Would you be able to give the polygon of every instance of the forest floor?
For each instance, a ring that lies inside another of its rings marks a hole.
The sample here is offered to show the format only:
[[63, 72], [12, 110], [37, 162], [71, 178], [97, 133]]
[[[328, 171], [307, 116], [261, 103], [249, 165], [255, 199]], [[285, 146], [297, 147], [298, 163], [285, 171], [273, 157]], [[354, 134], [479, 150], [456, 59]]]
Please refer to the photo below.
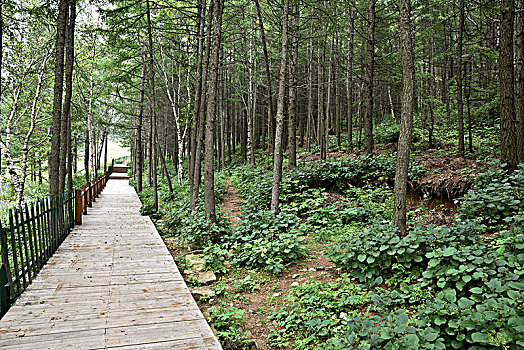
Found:
[[[227, 284], [223, 287], [229, 295], [229, 306], [245, 311], [243, 330], [254, 342], [251, 349], [272, 349], [268, 338], [277, 327], [275, 321], [268, 318], [286, 304], [286, 297], [292, 293], [291, 287], [318, 281], [323, 284], [336, 281], [345, 270], [337, 267], [326, 255], [323, 244], [316, 241], [314, 237], [307, 236], [306, 240], [310, 250], [307, 257], [289, 266], [278, 276], [258, 271], [255, 278], [253, 271], [237, 268], [228, 273], [229, 279], [220, 276]], [[422, 206], [423, 198], [416, 193], [426, 192], [439, 198], [432, 198], [424, 203], [426, 211], [417, 213], [417, 221], [426, 224], [451, 224], [458, 205], [445, 198], [464, 194], [468, 188], [471, 169], [476, 169], [476, 161], [462, 158], [442, 158], [425, 153], [417, 156], [429, 170], [427, 175], [419, 180], [417, 184], [412, 184], [413, 192], [409, 197], [410, 210], [415, 210]], [[225, 181], [226, 192], [221, 201], [221, 208], [229, 217], [232, 228], [239, 224], [242, 211], [241, 205], [242, 199], [238, 189], [232, 185], [229, 176]], [[348, 200], [343, 196], [337, 193], [326, 192], [323, 205], [327, 207]], [[220, 299], [200, 300], [199, 304], [204, 311], [221, 303]], [[329, 152], [328, 158], [347, 157], [355, 158], [362, 154], [356, 152], [352, 153]], [[229, 342], [223, 343], [224, 349], [244, 349], [245, 345]], [[320, 159], [319, 153], [301, 155], [304, 161], [308, 162]], [[281, 347], [286, 350], [293, 347]]]
[[[177, 231], [165, 229], [163, 237], [189, 287], [202, 287], [211, 290], [211, 294], [201, 296], [194, 294], [200, 307], [217, 333], [224, 349], [295, 349], [300, 342], [300, 348], [319, 348], [326, 338], [320, 333], [303, 337], [311, 322], [329, 314], [329, 319], [342, 317], [337, 305], [339, 298], [337, 290], [349, 288], [351, 297], [361, 298], [362, 302], [354, 306], [353, 312], [366, 318], [377, 314], [369, 308], [374, 304], [368, 298], [376, 288], [387, 294], [399, 289], [402, 283], [417, 283], [422, 276], [419, 268], [405, 269], [401, 266], [395, 267], [374, 288], [370, 288], [359, 282], [351, 268], [337, 266], [333, 261], [333, 248], [344, 235], [351, 235], [366, 229], [374, 217], [389, 217], [392, 204], [392, 178], [382, 176], [378, 181], [373, 180], [362, 188], [352, 187], [347, 191], [315, 187], [291, 189], [291, 195], [283, 205], [289, 213], [295, 211], [305, 239], [306, 255], [289, 262], [283, 261], [283, 269], [278, 273], [272, 273], [263, 268], [245, 268], [234, 262], [235, 257], [221, 252], [219, 243], [198, 249], [179, 240]], [[410, 184], [411, 191], [408, 195], [408, 216], [412, 225], [420, 224], [431, 231], [432, 225], [454, 227], [455, 216], [462, 204], [462, 197], [471, 189], [474, 177], [485, 169], [484, 162], [451, 156], [451, 150], [420, 150], [414, 154], [413, 171], [420, 173]], [[260, 164], [259, 168], [239, 167], [222, 175], [220, 210], [232, 235], [247, 229], [256, 231], [263, 222], [250, 222], [244, 228], [243, 215], [244, 205], [252, 205], [268, 188], [268, 167]], [[191, 268], [186, 256], [198, 255], [206, 260], [206, 268], [214, 270], [216, 281], [211, 284], [200, 285], [186, 270]], [[358, 152], [329, 152], [328, 158], [346, 158], [356, 159], [363, 155]], [[318, 153], [301, 152], [300, 157], [303, 163], [315, 163], [321, 158]], [[317, 307], [309, 308], [318, 302], [336, 308], [317, 315]], [[211, 263], [217, 263], [216, 257], [225, 256], [224, 269], [207, 264], [208, 253]], [[342, 219], [354, 209], [365, 209], [362, 217]], [[377, 153], [390, 153], [391, 145], [380, 146]], [[272, 235], [273, 228], [261, 228], [266, 235]], [[218, 249], [218, 254], [212, 252], [209, 248]]]

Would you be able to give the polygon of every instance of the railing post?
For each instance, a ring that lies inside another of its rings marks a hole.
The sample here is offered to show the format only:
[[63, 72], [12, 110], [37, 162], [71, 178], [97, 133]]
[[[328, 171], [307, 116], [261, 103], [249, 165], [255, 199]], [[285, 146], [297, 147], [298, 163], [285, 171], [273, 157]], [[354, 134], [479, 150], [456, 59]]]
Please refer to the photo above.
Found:
[[91, 184], [91, 203], [96, 201], [96, 185], [97, 177], [94, 177], [93, 182]]
[[75, 192], [75, 223], [79, 225], [83, 224], [82, 223], [82, 209], [83, 211], [82, 190], [80, 189], [76, 189]]
[[7, 265], [1, 263], [0, 268], [0, 319], [6, 313], [10, 306], [10, 283], [8, 283]]
[[100, 194], [101, 190], [101, 178], [99, 177], [97, 178], [96, 187], [96, 197], [98, 198]]
[[91, 183], [89, 181], [86, 184], [87, 203], [87, 207], [92, 207], [91, 190]]
[[2, 227], [0, 222], [0, 231], [1, 259], [0, 282], [0, 297], [1, 301], [0, 314], [0, 319], [10, 306], [10, 301], [11, 297], [14, 297], [14, 292], [13, 281], [10, 267], [9, 256], [9, 245], [7, 233], [7, 230]]

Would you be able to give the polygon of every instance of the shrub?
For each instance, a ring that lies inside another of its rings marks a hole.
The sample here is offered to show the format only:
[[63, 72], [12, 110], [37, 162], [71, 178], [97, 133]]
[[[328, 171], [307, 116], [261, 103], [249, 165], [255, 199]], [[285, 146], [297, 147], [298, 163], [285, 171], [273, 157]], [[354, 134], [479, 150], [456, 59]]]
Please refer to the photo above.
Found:
[[278, 347], [285, 346], [300, 349], [324, 348], [325, 340], [334, 336], [347, 318], [357, 316], [361, 311], [371, 300], [366, 290], [359, 285], [352, 283], [348, 275], [344, 275], [334, 282], [311, 281], [292, 288], [292, 293], [285, 298], [286, 305], [275, 311], [270, 317], [280, 329], [270, 334], [271, 344]]
[[478, 219], [487, 224], [493, 225], [502, 223], [504, 219], [514, 216], [519, 213], [523, 213], [524, 204], [524, 165], [519, 169], [510, 174], [505, 169], [491, 168], [477, 176], [474, 181], [474, 188], [470, 190], [464, 198], [464, 202], [459, 211], [460, 217], [467, 220]]
[[386, 276], [391, 273], [393, 263], [401, 263], [405, 268], [409, 268], [413, 267], [415, 263], [419, 263], [423, 261], [421, 246], [425, 240], [420, 227], [416, 227], [416, 232], [401, 238], [399, 238], [396, 227], [388, 223], [375, 223], [366, 230], [355, 233], [351, 236], [346, 238], [344, 242], [331, 246], [328, 252], [328, 257], [339, 266], [344, 266], [351, 269], [354, 276], [362, 282], [368, 282], [375, 281], [381, 284], [383, 280], [382, 276]]
[[306, 255], [306, 248], [302, 231], [298, 227], [298, 218], [292, 214], [280, 213], [277, 217], [273, 217], [272, 212], [263, 210], [257, 212], [247, 213], [243, 216], [240, 224], [236, 227], [235, 232], [227, 237], [226, 242], [228, 247], [232, 252], [232, 262], [237, 265], [244, 266], [248, 268], [262, 268], [275, 274], [279, 274], [286, 265], [297, 260]]

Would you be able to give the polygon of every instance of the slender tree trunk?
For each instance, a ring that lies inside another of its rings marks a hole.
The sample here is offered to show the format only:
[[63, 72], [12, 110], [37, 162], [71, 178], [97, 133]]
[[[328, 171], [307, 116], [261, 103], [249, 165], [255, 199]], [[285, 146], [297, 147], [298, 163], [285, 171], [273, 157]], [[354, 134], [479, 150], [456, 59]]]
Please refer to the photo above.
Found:
[[94, 84], [93, 77], [94, 72], [95, 50], [96, 46], [93, 41], [92, 55], [90, 68], [89, 83], [89, 98], [88, 105], [87, 122], [88, 126], [89, 150], [89, 167], [88, 167], [90, 175], [89, 174], [87, 182], [95, 179], [96, 173], [96, 153], [94, 132], [93, 113], [94, 88]]
[[413, 119], [414, 95], [414, 62], [413, 47], [411, 31], [411, 0], [399, 0], [400, 14], [400, 37], [403, 74], [402, 106], [401, 115], [400, 133], [398, 147], [394, 191], [394, 222], [399, 229], [401, 235], [406, 235], [407, 231], [406, 226], [406, 202], [408, 171]]
[[[322, 160], [326, 159], [325, 155], [326, 151], [326, 142], [325, 137], [326, 133], [325, 130], [327, 126], [325, 125], [326, 119], [324, 112], [325, 112], [324, 105], [324, 67], [323, 58], [324, 54], [319, 54], [317, 65], [317, 80], [318, 90], [317, 105], [318, 103], [317, 112], [317, 143], [320, 147], [320, 156]], [[323, 52], [325, 49], [323, 47]]]
[[463, 53], [463, 43], [464, 21], [465, 16], [464, 11], [464, 0], [460, 0], [459, 5], [459, 25], [458, 32], [457, 55], [457, 96], [458, 118], [458, 153], [460, 157], [464, 157], [464, 129], [463, 106], [463, 61], [462, 57]]
[[297, 115], [296, 110], [297, 88], [297, 73], [296, 75], [298, 60], [298, 41], [296, 38], [296, 32], [299, 20], [298, 5], [294, 9], [292, 27], [295, 35], [291, 36], [290, 41], [290, 61], [289, 84], [289, 95], [288, 116], [289, 120], [288, 145], [289, 169], [294, 169], [296, 166], [296, 121]]
[[145, 52], [142, 49], [142, 63], [141, 82], [140, 89], [139, 106], [139, 110], [137, 118], [137, 141], [136, 145], [137, 161], [137, 191], [138, 193], [142, 192], [143, 173], [144, 165], [144, 154], [142, 145], [143, 119], [144, 104], [145, 96], [146, 62]]
[[67, 168], [67, 160], [71, 151], [70, 144], [71, 146], [71, 131], [69, 127], [70, 123], [71, 113], [72, 83], [74, 56], [74, 36], [76, 16], [76, 0], [70, 0], [69, 23], [66, 28], [65, 56], [65, 94], [61, 119], [61, 134], [60, 139], [61, 145], [60, 149], [59, 170], [59, 193], [62, 193], [65, 189], [65, 180], [68, 173]]
[[375, 6], [376, 0], [368, 0], [368, 29], [367, 46], [366, 67], [364, 79], [364, 113], [363, 117], [364, 135], [364, 152], [368, 154], [372, 153], [374, 148], [373, 131], [373, 90], [374, 68], [374, 58], [375, 36]]
[[156, 111], [155, 78], [154, 64], [153, 43], [152, 29], [150, 7], [150, 1], [146, 0], [146, 9], [148, 33], [149, 66], [149, 96], [151, 112], [152, 133], [151, 137], [152, 141], [152, 146], [150, 164], [152, 175], [154, 209], [158, 211], [158, 190], [157, 167], [158, 151], [157, 142], [157, 128]]
[[309, 152], [311, 152], [311, 144], [313, 136], [314, 125], [315, 125], [313, 118], [313, 38], [313, 21], [310, 28], [310, 34], [311, 38], [308, 43], [308, 96], [307, 113], [307, 117], [306, 146]]
[[196, 79], [194, 101], [194, 106], [191, 130], [191, 138], [188, 164], [190, 187], [190, 194], [191, 208], [195, 210], [196, 197], [195, 190], [196, 186], [195, 181], [195, 176], [196, 158], [200, 159], [200, 156], [197, 157], [198, 131], [201, 117], [199, 113], [202, 100], [203, 79], [202, 68], [204, 48], [205, 11], [206, 5], [206, 0], [200, 0], [197, 5], [198, 29], [197, 48]]
[[499, 70], [500, 80], [500, 108], [501, 130], [501, 161], [507, 164], [510, 169], [516, 169], [518, 161], [517, 150], [517, 141], [515, 108], [514, 97], [514, 52], [513, 43], [514, 21], [514, 0], [502, 0], [501, 5], [500, 49], [500, 66]]
[[62, 109], [63, 86], [64, 74], [64, 52], [66, 32], [69, 8], [69, 0], [60, 0], [57, 27], [56, 43], [55, 46], [56, 51], [54, 73], [55, 80], [54, 84], [53, 107], [51, 149], [49, 160], [49, 192], [52, 197], [59, 194], [59, 170], [60, 145]]
[[524, 163], [524, 0], [518, 0], [518, 10], [516, 14], [516, 36], [515, 45], [516, 63], [515, 67], [516, 87], [516, 96], [515, 94], [516, 102], [515, 104], [516, 108], [516, 129], [518, 133], [516, 138], [517, 140], [517, 159], [518, 163]]
[[194, 157], [194, 166], [193, 191], [190, 190], [190, 203], [192, 210], [196, 210], [196, 201], [198, 197], [201, 181], [201, 161], [204, 133], [204, 128], [206, 120], [206, 115], [205, 111], [206, 107], [206, 87], [208, 83], [207, 79], [210, 53], [211, 39], [211, 35], [213, 20], [213, 9], [215, 5], [215, 1], [211, 1], [208, 17], [208, 21], [206, 31], [205, 59], [202, 71], [202, 85], [201, 98], [199, 104], [198, 121], [198, 125], [196, 133], [196, 149]]
[[84, 165], [85, 177], [85, 181], [89, 183], [90, 179], [89, 172], [90, 174], [89, 168], [90, 150], [90, 146], [89, 129], [88, 129], [85, 136], [84, 143]]
[[275, 143], [272, 137], [272, 124], [271, 122], [275, 114], [273, 104], [273, 96], [271, 79], [269, 58], [266, 41], [265, 31], [263, 23], [262, 16], [259, 3], [259, 0], [255, 0], [255, 3], [257, 11], [258, 20], [260, 28], [261, 34], [262, 46], [264, 55], [266, 75], [268, 94], [268, 106], [269, 104], [268, 113], [268, 152], [271, 148], [271, 145]]
[[471, 84], [472, 76], [471, 78], [472, 67], [473, 63], [471, 62], [466, 66], [470, 68], [466, 70], [465, 94], [466, 104], [467, 115], [468, 127], [468, 150], [471, 155], [473, 152], [472, 129], [472, 123], [470, 103], [471, 89]]
[[215, 134], [216, 106], [217, 94], [218, 72], [221, 40], [222, 22], [222, 14], [224, 6], [224, 0], [215, 0], [215, 7], [213, 17], [213, 35], [211, 45], [211, 51], [209, 71], [210, 72], [207, 103], [207, 113], [205, 133], [204, 186], [204, 193], [206, 217], [209, 222], [213, 224], [216, 222], [214, 186], [214, 148], [215, 142], [214, 138]]
[[288, 24], [289, 0], [283, 0], [283, 9], [284, 7], [282, 30], [282, 42], [279, 79], [279, 86], [277, 104], [276, 124], [275, 145], [273, 161], [273, 171], [272, 190], [271, 209], [275, 216], [279, 213], [279, 187], [282, 176], [282, 165], [283, 155], [282, 145], [284, 116], [284, 100], [286, 80], [286, 73], [288, 42]]

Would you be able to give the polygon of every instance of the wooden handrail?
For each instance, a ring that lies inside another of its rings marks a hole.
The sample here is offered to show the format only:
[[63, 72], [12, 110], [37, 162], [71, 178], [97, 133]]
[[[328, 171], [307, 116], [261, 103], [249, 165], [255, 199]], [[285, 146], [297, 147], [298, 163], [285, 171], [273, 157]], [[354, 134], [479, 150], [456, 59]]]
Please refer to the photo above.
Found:
[[106, 173], [96, 177], [92, 182], [88, 182], [79, 189], [72, 191], [67, 191], [62, 194], [45, 198], [33, 203], [9, 210], [9, 224], [3, 228], [0, 222], [0, 316], [5, 313], [12, 303], [31, 282], [43, 266], [71, 231], [75, 224], [82, 225], [82, 215], [88, 214], [88, 209], [104, 189], [111, 173], [111, 168]]

